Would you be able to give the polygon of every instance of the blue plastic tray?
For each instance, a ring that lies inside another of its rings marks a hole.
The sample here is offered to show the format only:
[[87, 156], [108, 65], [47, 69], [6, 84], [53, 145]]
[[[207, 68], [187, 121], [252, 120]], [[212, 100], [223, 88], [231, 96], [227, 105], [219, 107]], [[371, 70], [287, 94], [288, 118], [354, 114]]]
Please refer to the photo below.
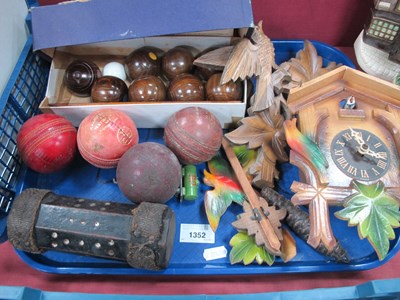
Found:
[[365, 299], [399, 299], [400, 293], [400, 279], [389, 279], [387, 280], [378, 280], [366, 282], [360, 285], [332, 288], [322, 288], [306, 290], [271, 292], [262, 293], [242, 294], [208, 295], [204, 294], [198, 295], [130, 295], [74, 293], [52, 292], [39, 290], [26, 287], [0, 286], [0, 299], [15, 300], [37, 300], [41, 299], [52, 300], [78, 300], [82, 299], [101, 300], [175, 300], [249, 300], [257, 299], [270, 300], [282, 299], [289, 300], [317, 299], [332, 300]]
[[[384, 261], [380, 261], [372, 248], [367, 241], [359, 239], [356, 228], [349, 228], [346, 223], [335, 218], [332, 211], [332, 225], [335, 235], [347, 251], [352, 261], [348, 264], [338, 264], [317, 253], [303, 241], [296, 238], [298, 254], [291, 262], [284, 263], [278, 258], [272, 266], [255, 264], [246, 266], [240, 264], [230, 265], [229, 257], [208, 261], [203, 258], [203, 250], [224, 245], [230, 252], [229, 241], [237, 231], [230, 225], [242, 211], [240, 206], [232, 205], [224, 215], [217, 230], [214, 244], [179, 243], [180, 223], [201, 224], [208, 224], [203, 205], [204, 192], [209, 188], [201, 183], [199, 197], [195, 202], [186, 201], [180, 202], [175, 197], [167, 203], [175, 212], [177, 217], [177, 230], [174, 248], [169, 267], [163, 271], [157, 272], [135, 269], [122, 262], [51, 251], [38, 255], [17, 251], [20, 257], [31, 266], [42, 271], [61, 274], [111, 274], [158, 275], [207, 275], [230, 274], [261, 274], [307, 272], [363, 270], [376, 267], [384, 263], [392, 257], [399, 249], [398, 239], [393, 240], [391, 244], [391, 250]], [[49, 189], [59, 194], [101, 200], [130, 203], [122, 194], [113, 180], [115, 176], [115, 169], [105, 170], [98, 169], [90, 165], [79, 156], [71, 167], [61, 172], [49, 175], [41, 175], [21, 166], [14, 175], [16, 179], [7, 186], [9, 203], [12, 204], [13, 197], [24, 189], [32, 187]], [[274, 41], [277, 64], [292, 57], [303, 48], [303, 41]], [[351, 61], [341, 52], [327, 45], [313, 41], [319, 55], [324, 58], [324, 64], [333, 61], [354, 67]], [[289, 186], [298, 174], [297, 169], [289, 164], [280, 165], [282, 176], [277, 186], [280, 192], [290, 198]], [[139, 129], [140, 142], [151, 141], [163, 143], [163, 129]], [[200, 164], [197, 168], [199, 179], [202, 183], [204, 164]], [[21, 59], [31, 65], [28, 59], [32, 54], [28, 51], [21, 55]], [[1, 218], [3, 230], [7, 213], [5, 210]], [[39, 68], [39, 75], [43, 75], [48, 69]], [[36, 101], [30, 105], [36, 107], [40, 101]], [[7, 101], [11, 101], [9, 97], [1, 97]], [[15, 132], [10, 139], [15, 140]], [[30, 39], [26, 48], [29, 49]], [[30, 117], [26, 115], [21, 120]], [[19, 120], [18, 127], [23, 122]]]

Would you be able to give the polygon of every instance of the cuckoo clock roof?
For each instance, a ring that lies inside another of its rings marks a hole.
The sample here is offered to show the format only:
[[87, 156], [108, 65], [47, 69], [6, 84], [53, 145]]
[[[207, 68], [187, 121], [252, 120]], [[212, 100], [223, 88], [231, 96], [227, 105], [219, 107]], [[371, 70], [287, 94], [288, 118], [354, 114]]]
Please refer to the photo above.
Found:
[[388, 105], [395, 107], [400, 110], [400, 87], [388, 82], [360, 71], [344, 66], [338, 68], [303, 84], [299, 87], [291, 90], [288, 97], [288, 105], [291, 112], [295, 114], [309, 106], [328, 99], [337, 94], [344, 93], [353, 95], [356, 97], [367, 98], [371, 100], [371, 105], [382, 107]]

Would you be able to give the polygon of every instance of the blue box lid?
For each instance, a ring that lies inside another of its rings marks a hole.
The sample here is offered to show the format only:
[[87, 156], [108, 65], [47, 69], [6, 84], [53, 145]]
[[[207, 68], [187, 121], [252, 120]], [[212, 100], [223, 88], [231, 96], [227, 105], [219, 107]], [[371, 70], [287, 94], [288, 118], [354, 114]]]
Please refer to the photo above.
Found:
[[32, 9], [33, 50], [37, 50], [62, 46], [75, 45], [99, 42], [119, 40], [192, 32], [249, 27], [253, 25], [252, 9], [250, 0], [210, 0], [192, 1], [170, 0], [159, 1], [127, 0], [92, 0], [88, 1], [73, 1], [62, 4], [38, 7]]

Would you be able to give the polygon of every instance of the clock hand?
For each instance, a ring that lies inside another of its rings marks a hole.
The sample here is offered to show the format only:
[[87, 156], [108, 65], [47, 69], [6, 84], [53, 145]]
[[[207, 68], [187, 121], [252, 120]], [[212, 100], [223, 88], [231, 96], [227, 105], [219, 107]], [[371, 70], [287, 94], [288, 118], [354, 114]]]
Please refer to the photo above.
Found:
[[359, 147], [357, 148], [359, 153], [364, 155], [365, 154], [371, 156], [375, 158], [382, 159], [384, 159], [384, 156], [383, 156], [379, 153], [372, 151], [369, 147], [365, 148]]
[[357, 143], [361, 146], [366, 143], [363, 141], [365, 140], [363, 140], [361, 132], [358, 132], [353, 129], [350, 126], [349, 128], [351, 132], [351, 135]]
[[357, 151], [361, 154], [364, 155], [368, 155], [372, 157], [380, 159], [384, 159], [384, 157], [380, 154], [373, 151], [369, 148], [368, 144], [365, 143], [362, 137], [362, 136], [361, 132], [356, 131], [350, 127], [349, 128], [351, 132], [351, 135], [354, 139], [359, 145], [359, 147], [357, 147]]

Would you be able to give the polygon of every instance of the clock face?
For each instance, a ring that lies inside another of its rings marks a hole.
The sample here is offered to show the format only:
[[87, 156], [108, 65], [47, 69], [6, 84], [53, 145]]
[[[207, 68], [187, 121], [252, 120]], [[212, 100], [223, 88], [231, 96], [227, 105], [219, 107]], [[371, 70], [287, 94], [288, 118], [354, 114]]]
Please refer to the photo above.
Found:
[[351, 178], [362, 181], [374, 181], [384, 176], [390, 167], [390, 159], [389, 150], [382, 140], [372, 133], [366, 130], [354, 128], [350, 128], [340, 132], [333, 139], [331, 145], [331, 153], [332, 159], [339, 170]]

